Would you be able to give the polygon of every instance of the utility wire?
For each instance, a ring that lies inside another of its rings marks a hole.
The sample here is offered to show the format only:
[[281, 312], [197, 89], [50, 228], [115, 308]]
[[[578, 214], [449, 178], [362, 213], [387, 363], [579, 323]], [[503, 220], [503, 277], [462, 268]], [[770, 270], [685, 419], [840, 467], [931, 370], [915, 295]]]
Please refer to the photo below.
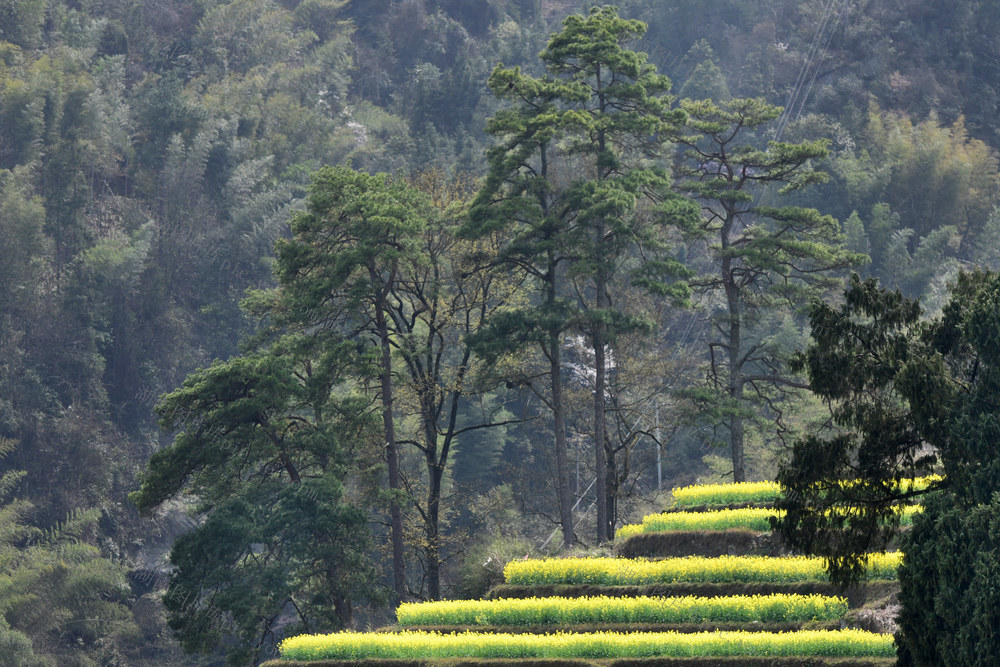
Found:
[[[576, 502], [571, 509], [571, 514], [579, 505], [587, 494], [597, 481], [595, 476], [594, 479], [583, 493], [578, 498]], [[561, 528], [556, 528], [542, 544], [539, 548], [540, 551], [543, 551], [553, 538], [560, 532]], [[576, 525], [580, 525], [578, 521]], [[596, 501], [591, 506], [592, 508]], [[590, 508], [589, 507], [587, 511], [588, 513]], [[586, 515], [585, 511], [584, 515]]]
[[798, 111], [792, 121], [798, 120], [803, 110], [820, 70], [833, 37], [837, 30], [847, 7], [848, 0], [842, 0], [841, 5], [835, 20], [827, 36], [821, 56], [817, 62], [809, 84], [801, 99]]
[[[792, 90], [788, 101], [779, 120], [775, 140], [779, 140], [791, 116], [791, 110], [799, 100], [800, 95], [819, 48], [836, 0], [828, 0], [821, 19], [813, 38], [806, 60], [801, 69]], [[804, 104], [804, 98], [800, 104], [800, 109]]]

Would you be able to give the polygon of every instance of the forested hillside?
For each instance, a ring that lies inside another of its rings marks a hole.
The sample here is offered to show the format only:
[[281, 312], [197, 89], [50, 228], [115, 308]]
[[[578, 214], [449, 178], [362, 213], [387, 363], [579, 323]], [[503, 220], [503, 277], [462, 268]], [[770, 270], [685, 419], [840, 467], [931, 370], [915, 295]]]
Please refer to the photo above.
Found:
[[597, 545], [653, 507], [660, 490], [697, 481], [774, 479], [794, 441], [830, 415], [792, 355], [810, 343], [809, 301], [838, 302], [852, 270], [940, 312], [962, 268], [1000, 268], [1000, 129], [1000, 5], [989, 1], [879, 0], [620, 0], [615, 12], [568, 0], [11, 0], [0, 6], [0, 652], [22, 665], [255, 664], [287, 634], [379, 623], [399, 600], [480, 595], [515, 555]]

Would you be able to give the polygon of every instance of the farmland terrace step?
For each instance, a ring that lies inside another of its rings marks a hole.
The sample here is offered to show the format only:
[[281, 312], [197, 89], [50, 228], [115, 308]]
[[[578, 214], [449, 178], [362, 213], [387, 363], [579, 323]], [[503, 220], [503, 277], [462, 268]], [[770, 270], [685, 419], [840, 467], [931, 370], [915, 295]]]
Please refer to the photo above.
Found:
[[589, 660], [575, 659], [524, 659], [508, 660], [455, 658], [447, 659], [391, 660], [386, 659], [374, 660], [342, 661], [333, 660], [301, 661], [274, 660], [263, 663], [261, 667], [359, 667], [890, 667], [896, 664], [896, 658], [752, 657], [702, 657], [696, 658], [593, 659]]
[[834, 630], [846, 627], [846, 623], [839, 619], [828, 621], [779, 622], [763, 622], [759, 621], [745, 622], [665, 623], [656, 624], [644, 623], [591, 623], [553, 624], [522, 626], [512, 625], [498, 626], [476, 625], [409, 625], [405, 627], [389, 627], [378, 631], [383, 632], [423, 631], [440, 633], [463, 632], [521, 634], [582, 633], [605, 632], [673, 632], [688, 633], [722, 631], [790, 632], [804, 629], [815, 630]]
[[846, 597], [851, 608], [861, 607], [870, 601], [880, 601], [888, 599], [898, 593], [899, 587], [898, 581], [890, 580], [865, 582], [845, 591], [828, 582], [802, 582], [780, 583], [765, 582], [731, 583], [686, 583], [654, 584], [642, 586], [603, 586], [588, 584], [573, 585], [559, 584], [535, 585], [515, 585], [505, 584], [495, 587], [486, 595], [486, 599], [545, 597], [579, 597], [614, 596], [627, 597], [650, 596], [688, 596], [713, 597], [739, 595], [767, 595], [780, 593], [809, 595], [813, 594]]
[[788, 555], [789, 551], [783, 545], [779, 535], [771, 532], [758, 532], [741, 528], [734, 528], [720, 531], [704, 530], [694, 531], [686, 530], [640, 533], [627, 538], [615, 545], [615, 552], [619, 557], [630, 558], [657, 558], [680, 557], [694, 555], [710, 557], [726, 555], [750, 555], [773, 556]]
[[768, 509], [773, 509], [776, 503], [773, 501], [744, 501], [746, 502], [723, 503], [706, 503], [694, 505], [673, 505], [660, 511], [662, 513], [670, 513], [685, 512], [692, 513], [716, 511], [726, 509], [747, 509], [751, 508]]
[[[743, 528], [731, 528], [724, 530], [679, 530], [639, 533], [614, 543], [614, 552], [617, 557], [652, 559], [692, 556], [713, 557], [727, 555], [786, 556], [794, 554], [783, 543], [779, 534], [774, 532], [759, 532]], [[888, 551], [897, 550], [902, 542], [902, 537], [909, 532], [911, 526], [901, 526], [885, 547]]]

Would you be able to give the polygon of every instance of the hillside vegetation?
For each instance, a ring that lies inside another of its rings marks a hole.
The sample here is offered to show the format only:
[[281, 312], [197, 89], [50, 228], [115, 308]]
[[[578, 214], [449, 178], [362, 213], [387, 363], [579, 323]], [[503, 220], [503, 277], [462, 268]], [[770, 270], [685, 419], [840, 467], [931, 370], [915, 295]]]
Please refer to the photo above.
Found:
[[[621, 0], [615, 8], [568, 0], [23, 0], [0, 3], [0, 644], [21, 665], [254, 665], [273, 658], [286, 636], [385, 625], [398, 603], [482, 597], [504, 579], [500, 564], [527, 555], [530, 563], [618, 540], [622, 557], [782, 553], [782, 543], [763, 529], [774, 486], [743, 500], [711, 495], [666, 509], [663, 489], [707, 482], [773, 480], [799, 451], [802, 475], [856, 459], [814, 456], [798, 443], [831, 448], [835, 412], [842, 401], [877, 402], [895, 439], [858, 435], [874, 452], [885, 441], [914, 469], [900, 472], [875, 455], [868, 459], [880, 483], [941, 471], [926, 456], [950, 449], [945, 479], [971, 490], [947, 515], [986, 541], [993, 480], [970, 470], [990, 459], [992, 395], [989, 333], [990, 271], [1000, 268], [1000, 11], [993, 2], [916, 0]], [[833, 372], [845, 365], [804, 352], [819, 338], [832, 355], [842, 348], [836, 334], [869, 317], [890, 328], [877, 387]], [[632, 535], [644, 516], [695, 509], [760, 515], [749, 531], [704, 525]], [[791, 527], [861, 526], [817, 507], [816, 515], [778, 506]], [[889, 291], [870, 310], [838, 310], [869, 278]], [[945, 586], [936, 618], [945, 621], [973, 584], [961, 577]], [[895, 545], [900, 523], [881, 505], [868, 533]], [[927, 581], [949, 581], [933, 538], [921, 551]], [[913, 533], [947, 538], [937, 505], [926, 505]], [[812, 531], [810, 552], [855, 547], [832, 532]], [[991, 591], [994, 563], [982, 561], [974, 589]], [[965, 615], [993, 628], [992, 601]], [[663, 593], [663, 582], [629, 584], [630, 594]], [[903, 368], [905, 359], [927, 362], [922, 375]]]

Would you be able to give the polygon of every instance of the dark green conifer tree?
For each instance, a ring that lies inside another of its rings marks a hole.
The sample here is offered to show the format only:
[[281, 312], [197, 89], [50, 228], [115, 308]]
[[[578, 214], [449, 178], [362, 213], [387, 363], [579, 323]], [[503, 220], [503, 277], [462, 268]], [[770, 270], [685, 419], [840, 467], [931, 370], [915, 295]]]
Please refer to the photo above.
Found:
[[[790, 205], [770, 205], [771, 198], [826, 180], [813, 163], [827, 155], [826, 140], [799, 142], [764, 141], [760, 135], [782, 110], [759, 99], [738, 99], [718, 104], [710, 100], [682, 100], [681, 107], [687, 114], [686, 129], [675, 138], [682, 148], [677, 166], [678, 187], [702, 203], [702, 227], [712, 268], [690, 282], [697, 290], [721, 292], [723, 305], [714, 315], [718, 337], [710, 342], [710, 376], [713, 412], [727, 427], [735, 482], [746, 481], [745, 421], [755, 415], [751, 397], [765, 397], [773, 389], [806, 388], [807, 384], [788, 373], [785, 361], [762, 329], [780, 310], [795, 310], [836, 282], [838, 272], [865, 259], [845, 249], [840, 223], [812, 208]], [[767, 200], [763, 188], [774, 188]]]
[[[617, 280], [683, 301], [687, 293], [682, 281], [685, 269], [670, 257], [669, 227], [695, 224], [696, 208], [669, 191], [670, 176], [649, 161], [662, 147], [661, 141], [684, 117], [670, 108], [670, 81], [646, 61], [646, 55], [626, 47], [646, 31], [642, 22], [622, 19], [613, 7], [599, 7], [582, 16], [569, 16], [540, 55], [548, 74], [535, 79], [514, 68], [496, 67], [488, 82], [495, 95], [515, 105], [497, 112], [487, 128], [498, 140], [489, 153], [490, 170], [483, 188], [475, 201], [466, 234], [479, 235], [502, 228], [510, 238], [499, 260], [530, 278], [538, 299], [524, 308], [497, 317], [478, 340], [495, 352], [534, 343], [548, 360], [550, 386], [545, 399], [553, 413], [558, 504], [565, 545], [574, 543], [567, 472], [562, 346], [565, 333], [578, 329], [586, 336], [593, 354], [593, 425], [598, 515], [597, 542], [611, 539], [613, 531], [606, 436], [608, 354], [617, 335], [649, 325], [640, 315], [622, 312], [612, 301], [612, 285]], [[643, 200], [649, 209], [640, 214]]]

